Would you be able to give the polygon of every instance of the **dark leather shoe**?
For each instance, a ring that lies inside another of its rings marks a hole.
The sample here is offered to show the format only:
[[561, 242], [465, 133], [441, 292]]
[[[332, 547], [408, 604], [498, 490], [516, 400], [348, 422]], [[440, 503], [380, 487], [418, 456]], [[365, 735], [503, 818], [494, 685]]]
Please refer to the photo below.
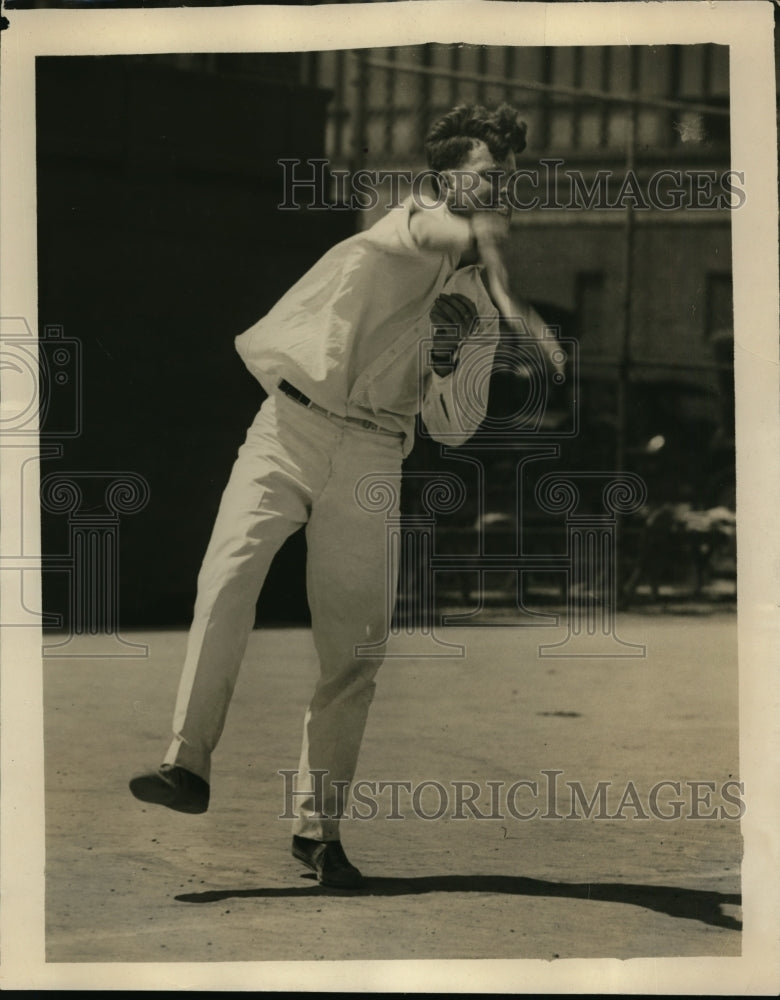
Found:
[[363, 883], [361, 872], [348, 861], [340, 841], [321, 842], [298, 836], [292, 836], [292, 855], [316, 874], [320, 885], [336, 888], [359, 888]]
[[141, 801], [162, 805], [180, 812], [193, 814], [205, 812], [208, 808], [210, 791], [208, 782], [179, 765], [164, 764], [156, 771], [137, 775], [130, 780], [129, 785], [132, 794]]

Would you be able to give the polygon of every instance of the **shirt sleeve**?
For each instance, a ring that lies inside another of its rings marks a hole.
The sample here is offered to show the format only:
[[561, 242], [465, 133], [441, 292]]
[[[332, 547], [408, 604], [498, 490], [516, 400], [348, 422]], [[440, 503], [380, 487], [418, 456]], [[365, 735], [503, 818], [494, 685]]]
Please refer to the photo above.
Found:
[[427, 430], [433, 439], [441, 443], [457, 447], [466, 443], [474, 434], [486, 417], [489, 395], [490, 377], [499, 340], [497, 322], [494, 330], [477, 332], [462, 342], [453, 374], [441, 376], [431, 371], [424, 395], [421, 416]]

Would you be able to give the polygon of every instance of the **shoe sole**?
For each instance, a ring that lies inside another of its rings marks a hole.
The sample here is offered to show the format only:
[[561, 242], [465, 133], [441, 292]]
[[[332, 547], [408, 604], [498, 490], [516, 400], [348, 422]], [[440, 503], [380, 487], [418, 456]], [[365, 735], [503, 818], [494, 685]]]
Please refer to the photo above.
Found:
[[208, 801], [204, 804], [202, 800], [195, 800], [187, 801], [182, 798], [176, 801], [177, 791], [155, 777], [140, 776], [129, 781], [130, 792], [139, 800], [147, 803], [161, 805], [176, 811], [189, 814], [200, 814], [206, 812], [208, 807]]

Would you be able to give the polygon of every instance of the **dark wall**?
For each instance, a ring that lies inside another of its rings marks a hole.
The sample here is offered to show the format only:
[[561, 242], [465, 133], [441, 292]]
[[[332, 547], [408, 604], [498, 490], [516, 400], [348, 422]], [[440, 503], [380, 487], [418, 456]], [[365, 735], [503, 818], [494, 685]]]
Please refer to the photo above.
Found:
[[[275, 56], [264, 79], [262, 54], [248, 75], [245, 55], [238, 74], [230, 75], [230, 56], [220, 57], [227, 76], [180, 71], [152, 57], [58, 57], [37, 60], [39, 327], [55, 324], [81, 344], [81, 372], [70, 384], [84, 412], [80, 435], [64, 441], [62, 456], [42, 463], [42, 477], [50, 473], [134, 472], [147, 481], [151, 497], [145, 509], [121, 519], [119, 608], [122, 627], [186, 625], [191, 612], [196, 576], [231, 463], [264, 394], [235, 353], [233, 338], [260, 317], [327, 247], [354, 231], [354, 221], [346, 212], [277, 212], [282, 193], [278, 158], [323, 156], [327, 92], [280, 82], [281, 57]], [[262, 605], [265, 618], [299, 620], [306, 615], [302, 570], [303, 538], [295, 536], [282, 553], [266, 586]], [[43, 511], [43, 554], [62, 554], [68, 548], [68, 518]], [[44, 573], [44, 609], [68, 615], [64, 574]], [[44, 428], [56, 441], [56, 422]]]

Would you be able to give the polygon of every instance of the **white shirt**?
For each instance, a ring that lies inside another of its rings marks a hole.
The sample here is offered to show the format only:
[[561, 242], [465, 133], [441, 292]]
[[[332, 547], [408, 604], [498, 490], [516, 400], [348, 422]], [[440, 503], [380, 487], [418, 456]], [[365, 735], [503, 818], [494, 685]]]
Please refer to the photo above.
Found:
[[[498, 314], [482, 282], [479, 267], [457, 268], [457, 254], [420, 249], [409, 231], [410, 205], [408, 201], [399, 209], [393, 210], [367, 230], [335, 245], [286, 293], [266, 315], [236, 339], [236, 347], [245, 364], [270, 394], [283, 378], [317, 404], [338, 415], [371, 420], [384, 428], [405, 434], [405, 454], [412, 448], [415, 416], [419, 411], [432, 437], [458, 445], [470, 437], [484, 417], [487, 403], [487, 380], [479, 391], [467, 383], [474, 382], [475, 366], [482, 372], [489, 369], [498, 339]], [[440, 378], [431, 370], [428, 358], [433, 331], [428, 316], [438, 294], [458, 291], [476, 302], [479, 320], [462, 346], [455, 374]]]

